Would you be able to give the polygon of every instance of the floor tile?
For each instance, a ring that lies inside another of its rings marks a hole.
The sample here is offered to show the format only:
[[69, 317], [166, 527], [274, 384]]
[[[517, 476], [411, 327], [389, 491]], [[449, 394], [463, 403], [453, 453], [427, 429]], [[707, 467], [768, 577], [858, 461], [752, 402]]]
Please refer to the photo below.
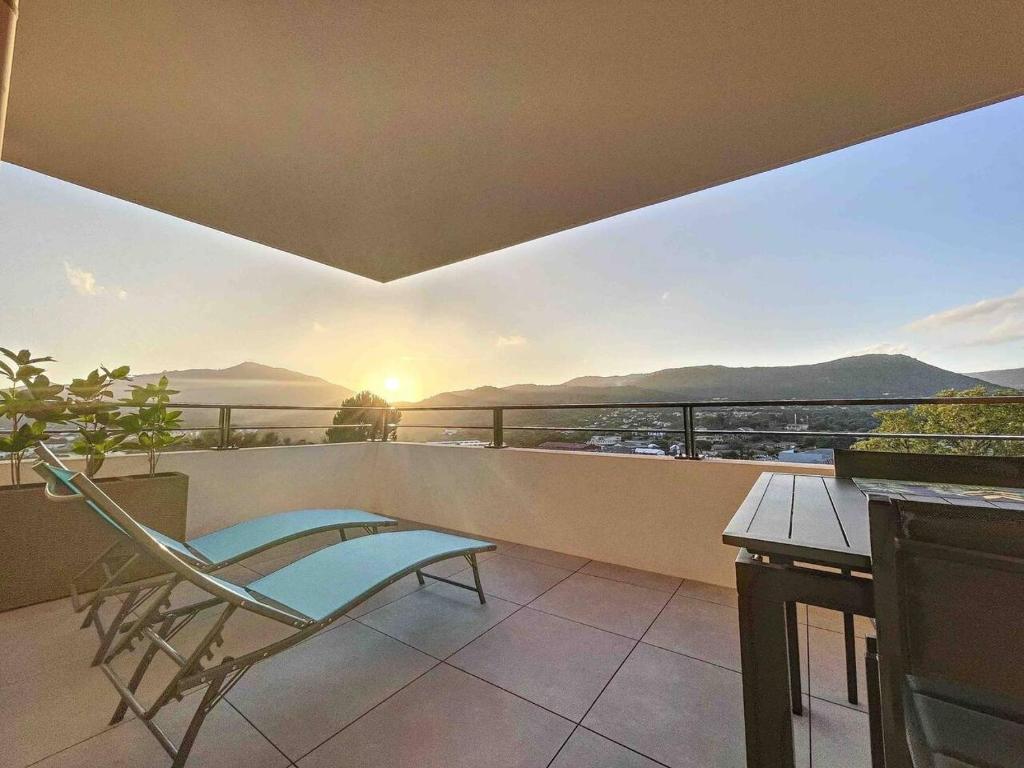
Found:
[[531, 607], [636, 639], [642, 637], [668, 599], [669, 594], [632, 585], [577, 573], [562, 582], [533, 602]]
[[[849, 707], [854, 707], [847, 699], [845, 647], [843, 634], [813, 627], [808, 627], [808, 641], [809, 657], [808, 662], [809, 684], [808, 691], [812, 696]], [[866, 682], [864, 664], [865, 645], [863, 638], [856, 638], [855, 654], [857, 666], [858, 700], [857, 708], [867, 711]]]
[[871, 768], [869, 724], [867, 714], [849, 708], [814, 699], [810, 704], [810, 722], [812, 765], [831, 768]]
[[524, 608], [496, 626], [449, 659], [450, 663], [575, 721], [582, 717], [633, 647], [631, 640], [561, 618]]
[[[197, 738], [187, 764], [189, 768], [283, 768], [289, 765], [289, 761], [233, 709], [223, 701], [208, 716]], [[170, 765], [170, 759], [141, 722], [129, 721], [46, 759], [35, 768], [163, 768]], [[194, 694], [170, 705], [155, 719], [175, 743], [179, 742], [199, 701], [199, 694]]]
[[737, 610], [728, 606], [690, 598], [679, 598], [671, 600], [642, 639], [646, 643], [701, 659], [737, 671], [741, 671], [738, 619]]
[[[837, 632], [844, 632], [843, 613], [815, 606], [807, 606], [807, 619], [808, 625]], [[854, 633], [859, 637], [875, 634], [873, 626], [869, 618], [861, 616], [854, 616]]]
[[350, 622], [337, 630], [324, 633], [253, 668], [229, 694], [228, 699], [278, 747], [294, 760], [301, 757], [371, 708], [436, 664], [436, 660], [357, 622]]
[[684, 580], [679, 588], [677, 595], [704, 600], [734, 607], [738, 607], [738, 596], [734, 589], [692, 580]]
[[577, 728], [549, 768], [659, 768], [658, 764], [597, 734], [583, 728]]
[[681, 579], [651, 572], [603, 562], [591, 561], [580, 570], [581, 573], [606, 578], [656, 590], [672, 593], [681, 584]]
[[[520, 604], [528, 603], [570, 575], [571, 571], [542, 564], [536, 562], [503, 555], [498, 555], [477, 564], [485, 594], [496, 596]], [[465, 569], [452, 578], [457, 581], [469, 585], [473, 584], [472, 569]]]
[[569, 721], [447, 665], [439, 665], [333, 738], [299, 763], [302, 768], [378, 768], [383, 765], [392, 768], [545, 768], [574, 727]]
[[[74, 613], [70, 600], [66, 598], [0, 613], [0, 688], [38, 678], [40, 683], [55, 676], [61, 677], [63, 669], [79, 670], [88, 666], [98, 646], [98, 638], [94, 627], [80, 628], [85, 613]], [[113, 618], [121, 604], [116, 599], [109, 599], [100, 612], [105, 624]]]
[[588, 562], [587, 558], [576, 556], [554, 551], [530, 546], [523, 544], [514, 544], [510, 543], [501, 548], [500, 552], [507, 555], [571, 571], [575, 571]]
[[639, 644], [583, 721], [585, 726], [656, 760], [677, 768], [743, 768], [745, 758], [741, 676], [734, 672], [648, 645]]
[[517, 605], [491, 596], [485, 605], [481, 605], [475, 593], [446, 584], [436, 584], [411, 594], [361, 617], [360, 621], [437, 658], [444, 658], [453, 653], [505, 618], [517, 609]]
[[106, 730], [108, 722], [120, 698], [101, 670], [84, 665], [65, 667], [44, 681], [38, 678], [0, 687], [0, 766], [19, 768]]

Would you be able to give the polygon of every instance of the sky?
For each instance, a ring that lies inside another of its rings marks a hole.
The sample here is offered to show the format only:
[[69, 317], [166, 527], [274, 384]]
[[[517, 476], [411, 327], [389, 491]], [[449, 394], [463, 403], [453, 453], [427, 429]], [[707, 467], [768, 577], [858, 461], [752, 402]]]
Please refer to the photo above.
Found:
[[438, 392], [490, 384], [555, 383], [580, 375], [633, 373], [695, 364], [776, 365], [811, 363], [865, 352], [899, 352], [963, 372], [1024, 366], [1024, 98], [1019, 98], [408, 278], [381, 284], [6, 164], [0, 164], [0, 345], [55, 356], [51, 378], [65, 380], [99, 366], [129, 364], [136, 373], [196, 367], [224, 367], [248, 360], [299, 370], [354, 388], [385, 389], [397, 400], [415, 400]]

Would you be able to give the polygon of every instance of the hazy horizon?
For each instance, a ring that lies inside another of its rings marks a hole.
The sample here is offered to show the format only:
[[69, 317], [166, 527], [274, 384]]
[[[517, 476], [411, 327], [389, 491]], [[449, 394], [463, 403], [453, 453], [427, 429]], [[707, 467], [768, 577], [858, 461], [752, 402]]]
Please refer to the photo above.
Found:
[[138, 373], [191, 368], [224, 368], [249, 360], [311, 374], [351, 388], [382, 390], [388, 380], [394, 399], [414, 401], [435, 393], [484, 385], [550, 384], [585, 375], [619, 375], [695, 365], [763, 366], [814, 363], [865, 352], [902, 352], [944, 369], [967, 372], [1024, 366], [1024, 104], [1023, 97], [398, 281], [381, 284], [12, 166], [0, 166], [0, 246], [4, 277], [0, 313], [0, 345], [28, 348], [58, 358], [51, 371], [59, 381], [103, 364], [128, 364]]

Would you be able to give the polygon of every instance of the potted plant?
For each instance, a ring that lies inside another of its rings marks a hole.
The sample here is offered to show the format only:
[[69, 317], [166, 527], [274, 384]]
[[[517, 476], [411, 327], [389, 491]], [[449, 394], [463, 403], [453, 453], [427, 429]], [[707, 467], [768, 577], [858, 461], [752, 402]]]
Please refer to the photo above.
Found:
[[0, 452], [8, 454], [10, 469], [10, 485], [16, 488], [22, 486], [21, 467], [26, 452], [34, 447], [47, 437], [46, 428], [48, 423], [61, 422], [66, 405], [60, 395], [64, 388], [60, 385], [52, 384], [38, 363], [54, 361], [52, 357], [32, 357], [31, 351], [23, 349], [16, 353], [0, 346], [0, 374], [9, 382], [8, 386], [0, 391], [0, 417], [8, 422], [6, 433], [0, 435]]
[[[0, 425], [7, 424], [0, 436], [0, 452], [10, 454], [10, 484], [0, 478], [0, 611], [68, 595], [70, 580], [115, 540], [117, 534], [81, 501], [56, 504], [46, 499], [41, 482], [30, 483], [20, 470], [31, 449], [47, 437], [48, 423], [72, 424], [77, 433], [71, 452], [85, 461], [85, 473], [91, 477], [100, 471], [109, 452], [125, 447], [146, 452], [150, 471], [142, 475], [96, 478], [104, 491], [146, 525], [176, 538], [184, 538], [187, 507], [188, 477], [178, 472], [156, 473], [159, 451], [176, 442], [171, 431], [179, 425], [180, 412], [167, 410], [172, 391], [164, 378], [158, 385], [131, 386], [129, 396], [116, 401], [114, 387], [129, 381], [129, 367], [99, 368], [65, 388], [50, 382], [40, 364], [52, 361], [49, 357], [33, 357], [26, 349], [16, 353], [0, 347], [0, 373], [11, 385], [0, 391]], [[138, 579], [159, 572], [150, 564], [131, 571]], [[88, 590], [100, 584], [99, 578], [82, 586]]]
[[116, 429], [117, 422], [121, 415], [118, 405], [114, 403], [113, 382], [129, 380], [130, 366], [121, 366], [111, 370], [101, 367], [90, 372], [85, 378], [75, 378], [68, 387], [67, 405], [68, 419], [78, 430], [79, 436], [72, 448], [74, 453], [86, 458], [85, 474], [92, 479], [102, 466], [107, 453], [118, 447], [128, 436]]
[[136, 409], [136, 413], [123, 414], [116, 422], [123, 442], [121, 447], [143, 451], [148, 456], [149, 477], [155, 477], [160, 453], [181, 440], [173, 431], [181, 426], [181, 410], [169, 411], [167, 407], [171, 396], [179, 392], [169, 389], [169, 380], [163, 375], [157, 384], [150, 383], [145, 386], [131, 385], [130, 396], [119, 401], [125, 406]]

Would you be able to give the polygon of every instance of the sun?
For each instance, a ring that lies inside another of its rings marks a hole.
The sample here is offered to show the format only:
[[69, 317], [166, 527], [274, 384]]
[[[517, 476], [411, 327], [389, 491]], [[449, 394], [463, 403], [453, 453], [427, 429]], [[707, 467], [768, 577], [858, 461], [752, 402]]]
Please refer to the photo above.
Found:
[[384, 379], [384, 388], [388, 391], [394, 393], [398, 391], [401, 386], [401, 382], [396, 376], [390, 376]]

